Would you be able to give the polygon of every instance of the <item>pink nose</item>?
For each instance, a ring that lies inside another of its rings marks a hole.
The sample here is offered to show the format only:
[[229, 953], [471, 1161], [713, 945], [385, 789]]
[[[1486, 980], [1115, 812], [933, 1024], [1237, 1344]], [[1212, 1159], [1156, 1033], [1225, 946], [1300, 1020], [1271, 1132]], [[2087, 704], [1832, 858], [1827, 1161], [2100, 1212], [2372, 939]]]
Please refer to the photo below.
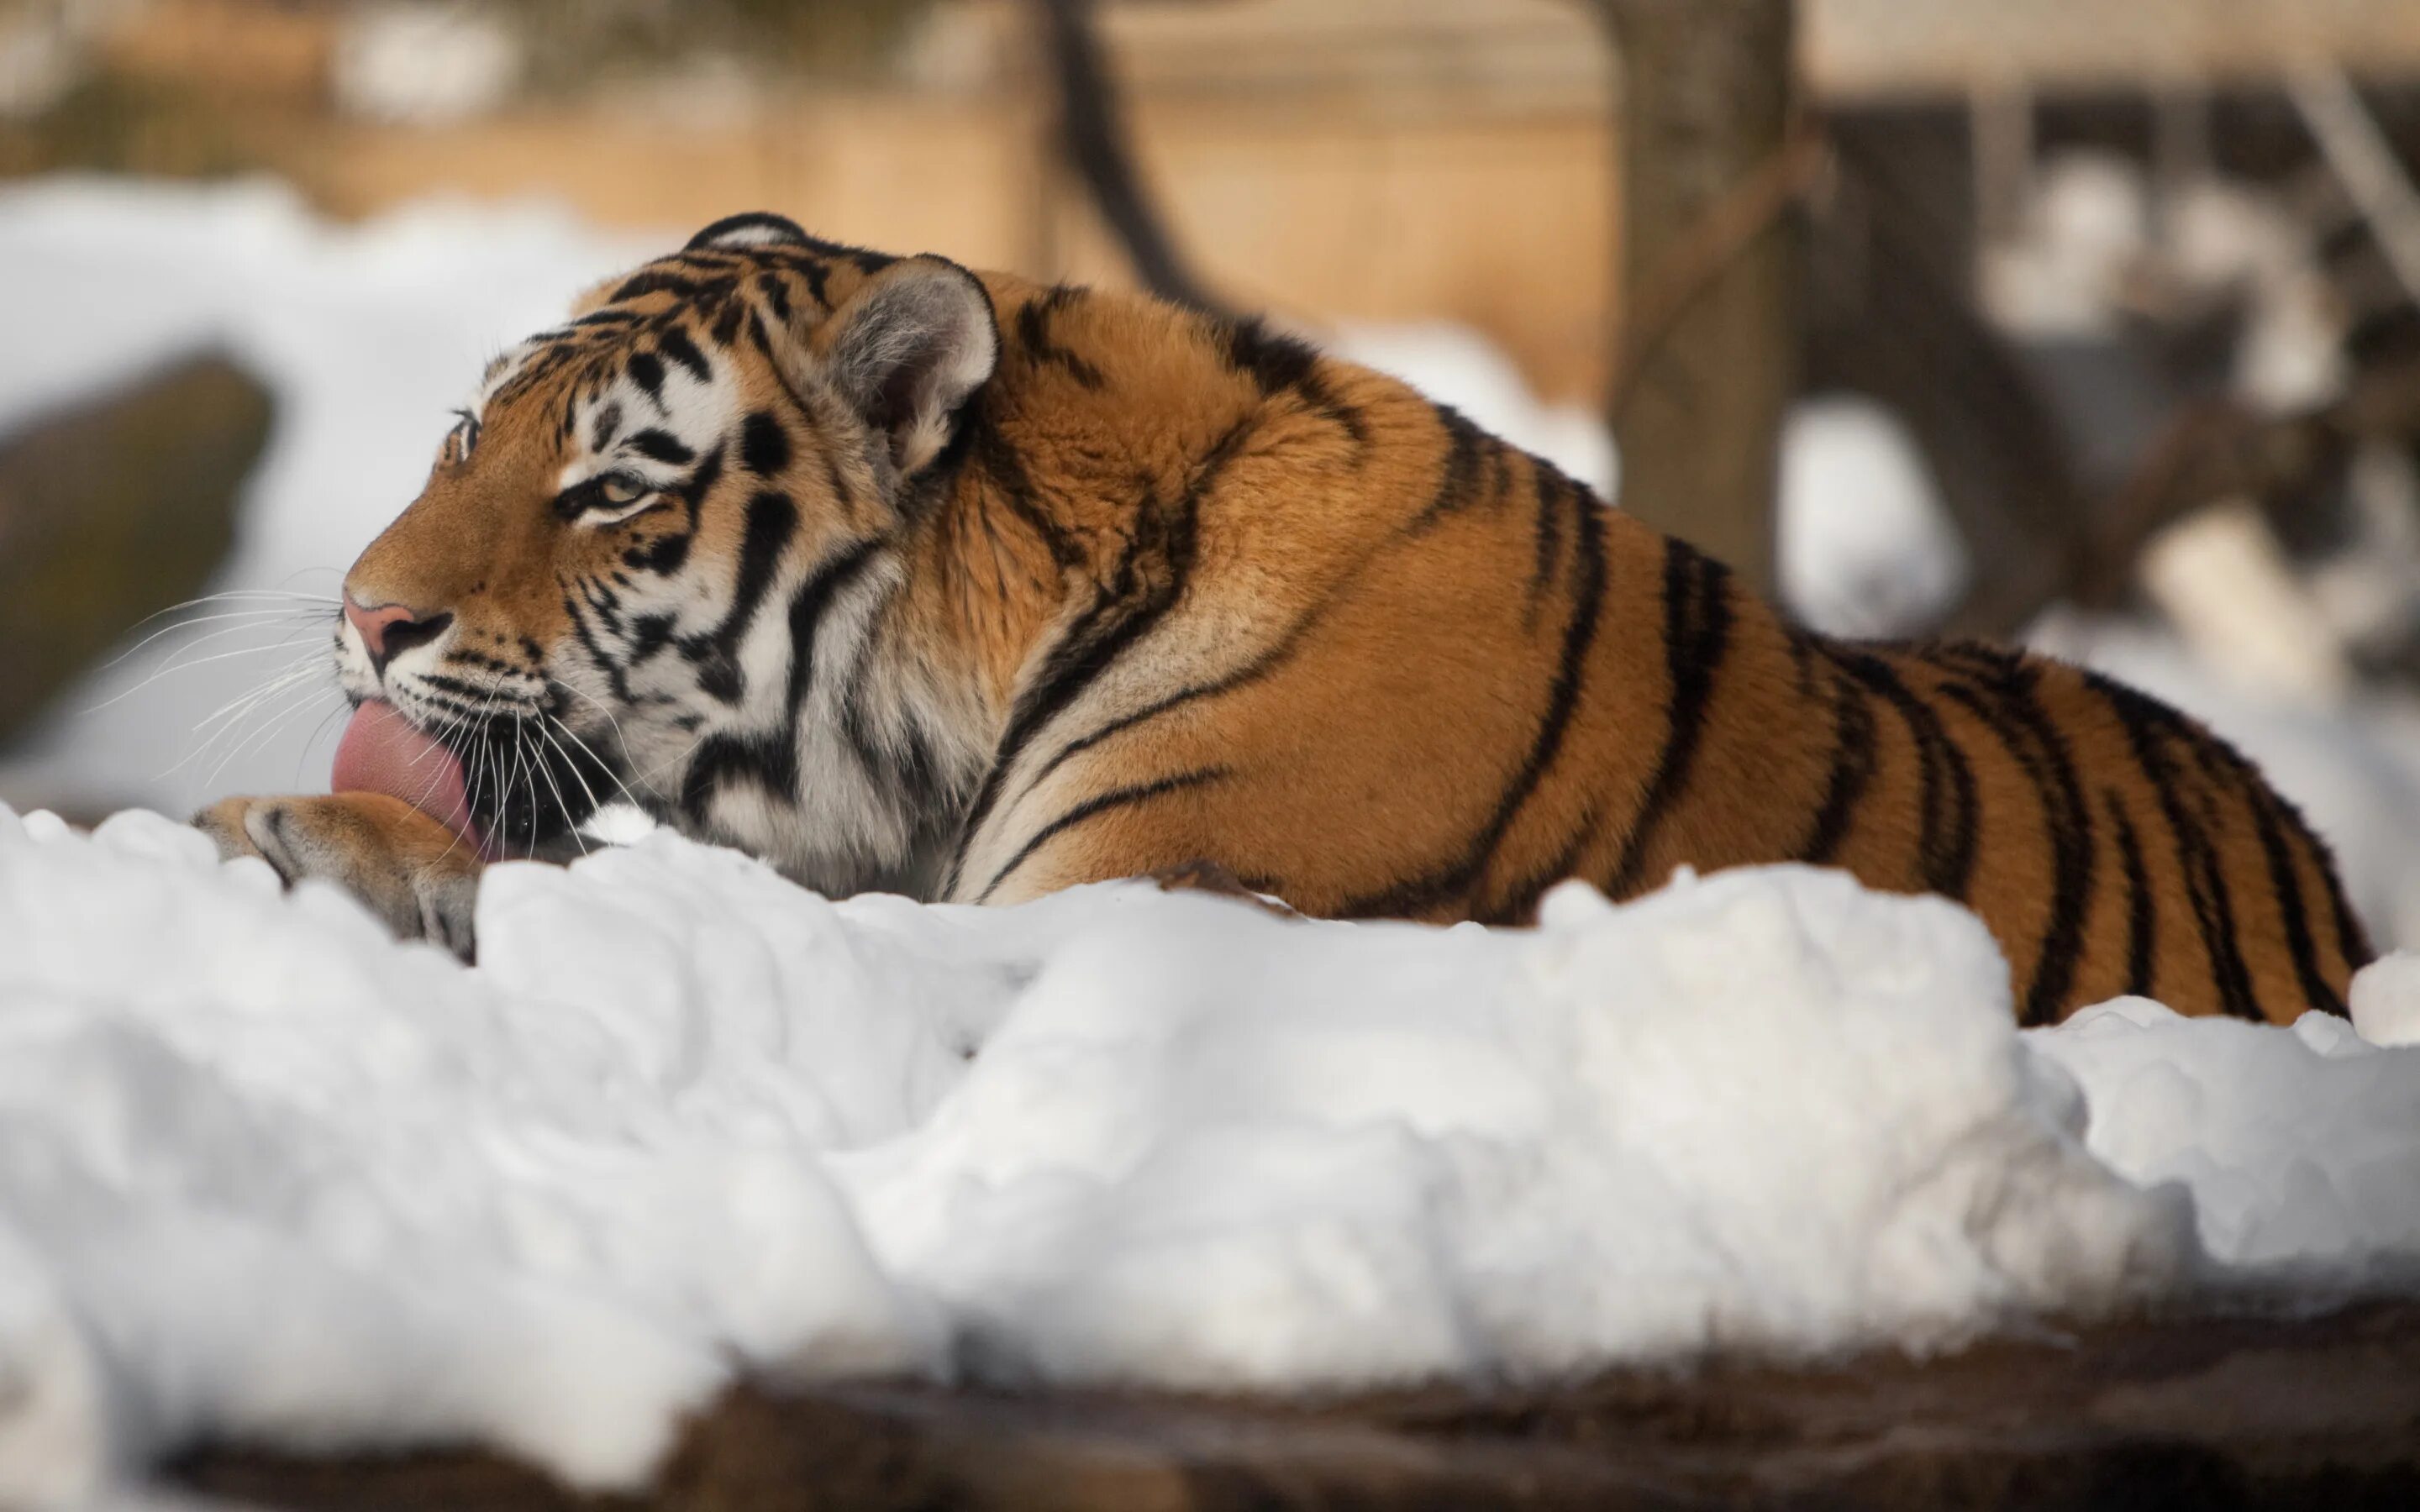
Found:
[[347, 594], [343, 607], [344, 615], [360, 635], [373, 665], [381, 671], [389, 657], [399, 650], [433, 639], [452, 618], [447, 613], [425, 617], [408, 607], [392, 603], [365, 609]]

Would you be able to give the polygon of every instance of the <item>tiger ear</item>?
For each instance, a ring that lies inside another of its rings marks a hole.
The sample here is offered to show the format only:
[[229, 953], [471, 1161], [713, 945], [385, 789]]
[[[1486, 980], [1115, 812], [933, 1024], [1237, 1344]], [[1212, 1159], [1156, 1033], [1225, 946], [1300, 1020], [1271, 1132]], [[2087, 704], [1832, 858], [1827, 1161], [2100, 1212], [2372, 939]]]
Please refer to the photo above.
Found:
[[866, 280], [811, 336], [810, 345], [830, 383], [876, 432], [890, 437], [892, 459], [903, 476], [912, 476], [939, 455], [952, 438], [961, 407], [987, 381], [997, 363], [1000, 343], [993, 305], [980, 283], [966, 269], [935, 255], [903, 259]]
[[682, 249], [687, 252], [778, 244], [806, 244], [811, 239], [795, 221], [772, 212], [753, 211], [723, 217], [697, 232]]

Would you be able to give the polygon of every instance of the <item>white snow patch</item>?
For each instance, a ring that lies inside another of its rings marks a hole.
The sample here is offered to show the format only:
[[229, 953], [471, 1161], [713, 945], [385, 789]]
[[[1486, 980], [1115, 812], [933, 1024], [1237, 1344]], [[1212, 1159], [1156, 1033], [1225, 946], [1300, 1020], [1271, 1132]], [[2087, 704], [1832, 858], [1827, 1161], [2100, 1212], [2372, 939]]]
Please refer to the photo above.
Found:
[[[2057, 1032], [2030, 1037], [2033, 1047], [2073, 1076], [2093, 1110], [2087, 1142], [2091, 1151], [2139, 1182], [2181, 1182], [2193, 1192], [2201, 1240], [2212, 1259], [2234, 1267], [2279, 1267], [2290, 1273], [2323, 1259], [2333, 1280], [2412, 1281], [2420, 1263], [2420, 1051], [2370, 1044], [2344, 1019], [2308, 1013], [2288, 1031], [2227, 1020], [2190, 1020], [2144, 998], [2125, 998], [2076, 1014]], [[2382, 972], [2401, 979], [2402, 1013], [2410, 1015], [2411, 956], [2372, 966], [2356, 980], [2355, 996], [2375, 999]]]
[[[2420, 1050], [2368, 1047], [2329, 1020], [2288, 1029], [2178, 1021], [2139, 1003], [2024, 1036], [2013, 1030], [2004, 964], [1977, 919], [1946, 901], [1869, 894], [1842, 874], [1780, 867], [1689, 879], [1623, 908], [1567, 886], [1536, 933], [1284, 921], [1227, 901], [1137, 887], [1089, 888], [1011, 911], [816, 899], [752, 860], [662, 833], [567, 868], [501, 865], [481, 896], [482, 966], [387, 940], [360, 908], [317, 884], [283, 895], [258, 862], [220, 865], [192, 830], [132, 812], [90, 834], [0, 815], [0, 1504], [66, 1505], [179, 1443], [223, 1434], [319, 1449], [475, 1437], [597, 1486], [643, 1477], [676, 1415], [739, 1370], [1309, 1390], [1445, 1378], [1530, 1379], [1729, 1350], [1797, 1357], [1882, 1344], [1935, 1350], [1987, 1330], [2289, 1274], [2303, 1287], [2382, 1285], [2420, 1252]], [[2407, 1019], [2364, 980], [2365, 1024]], [[2382, 989], [2408, 1004], [2408, 962]]]
[[2366, 1041], [2383, 1046], [2420, 1046], [2420, 952], [2401, 950], [2379, 960], [2356, 978], [2350, 996], [2349, 1011], [2356, 1033]]
[[383, 121], [427, 125], [453, 123], [492, 113], [505, 105], [525, 72], [524, 45], [505, 20], [471, 6], [413, 0], [368, 6], [344, 18], [332, 64], [330, 86], [339, 106], [353, 114]]
[[1619, 465], [1613, 442], [1602, 417], [1582, 405], [1542, 401], [1529, 388], [1519, 368], [1481, 332], [1449, 321], [1348, 326], [1328, 335], [1325, 344], [1336, 355], [1398, 378], [1437, 402], [1454, 407], [1482, 429], [1550, 461], [1610, 502], [1617, 498]]
[[1956, 606], [1968, 585], [1969, 559], [1913, 437], [1891, 411], [1869, 400], [1842, 396], [1807, 400], [1794, 407], [1786, 423], [1780, 451], [1776, 565], [1784, 599], [1807, 625], [1829, 634], [1861, 638], [1901, 637], [1928, 632]]

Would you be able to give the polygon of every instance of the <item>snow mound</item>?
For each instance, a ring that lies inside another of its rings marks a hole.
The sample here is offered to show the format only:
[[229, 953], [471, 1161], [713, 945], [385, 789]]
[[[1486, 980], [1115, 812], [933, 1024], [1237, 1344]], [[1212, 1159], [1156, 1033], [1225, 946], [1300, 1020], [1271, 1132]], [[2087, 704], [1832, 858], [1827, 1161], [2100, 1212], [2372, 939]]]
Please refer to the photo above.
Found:
[[[2288, 1031], [2233, 1021], [2195, 1021], [2143, 998], [2122, 998], [2074, 1015], [2059, 1032], [2031, 1037], [2033, 1048], [2073, 1076], [2094, 1112], [2088, 1140], [2092, 1152], [2138, 1181], [2180, 1183], [2194, 1192], [2200, 1241], [2213, 1259], [2239, 1268], [2273, 1267], [2279, 1281], [2322, 1267], [2331, 1281], [2393, 1284], [2420, 1274], [2420, 1052], [2378, 1049], [2343, 1019], [2308, 1013]], [[2381, 1018], [2374, 1000], [2395, 995], [2407, 1023], [2412, 1015], [2415, 956], [2404, 954], [2376, 964], [2356, 980], [2366, 1022]]]
[[150, 814], [124, 813], [91, 834], [0, 811], [0, 1504], [71, 1504], [177, 1444], [216, 1434], [322, 1449], [476, 1437], [596, 1486], [643, 1477], [677, 1415], [739, 1370], [1316, 1391], [1437, 1377], [1531, 1379], [1736, 1349], [1796, 1356], [1885, 1344], [1927, 1350], [2044, 1315], [2089, 1316], [2286, 1266], [2303, 1282], [2368, 1283], [2420, 1252], [2420, 1049], [2380, 1050], [2317, 1018], [2293, 1030], [2181, 1021], [2130, 1002], [2054, 1031], [2014, 1032], [2002, 962], [1978, 920], [1947, 902], [1869, 894], [1842, 874], [1783, 867], [1689, 879], [1626, 907], [1567, 886], [1533, 933], [1283, 920], [1225, 900], [1130, 886], [1082, 889], [1012, 911], [814, 898], [746, 857], [661, 834], [566, 868], [493, 868], [480, 899], [481, 966], [391, 940], [350, 901], [314, 883], [287, 896], [256, 860], [220, 865], [197, 834]]
[[1779, 450], [1777, 570], [1783, 598], [1807, 625], [1828, 634], [1858, 638], [1919, 636], [1940, 624], [1967, 590], [1971, 563], [1912, 434], [1886, 408], [1858, 397], [1830, 396], [1799, 402], [1788, 415]]

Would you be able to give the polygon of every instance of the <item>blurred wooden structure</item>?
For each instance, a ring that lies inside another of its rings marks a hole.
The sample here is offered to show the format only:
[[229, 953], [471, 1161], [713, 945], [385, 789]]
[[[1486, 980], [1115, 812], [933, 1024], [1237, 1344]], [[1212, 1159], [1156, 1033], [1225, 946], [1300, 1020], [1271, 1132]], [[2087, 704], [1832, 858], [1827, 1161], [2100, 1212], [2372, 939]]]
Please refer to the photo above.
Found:
[[[1448, 318], [1476, 326], [1504, 347], [1545, 394], [1594, 403], [1607, 380], [1606, 322], [1620, 215], [1610, 131], [1613, 70], [1589, 5], [1577, 0], [1104, 0], [1103, 36], [1131, 111], [1138, 152], [1182, 246], [1227, 299], [1311, 321]], [[276, 0], [155, 0], [133, 8], [107, 49], [120, 71], [186, 106], [200, 99], [219, 115], [174, 114], [129, 128], [101, 165], [183, 173], [254, 167], [286, 174], [334, 212], [360, 216], [428, 193], [553, 195], [604, 224], [679, 234], [738, 205], [780, 208], [837, 237], [1081, 280], [1125, 282], [1123, 260], [1048, 160], [1048, 118], [1023, 7], [1013, 0], [953, 0], [940, 6], [892, 86], [766, 91], [679, 76], [535, 104], [466, 125], [413, 128], [344, 120], [327, 107], [339, 5]], [[1999, 88], [2051, 93], [2164, 81], [2199, 87], [2270, 76], [2292, 58], [2318, 52], [2362, 70], [2420, 75], [2420, 0], [1799, 0], [1800, 54], [1811, 99], [1830, 106], [1962, 99]], [[18, 127], [0, 125], [0, 174], [44, 165]]]

